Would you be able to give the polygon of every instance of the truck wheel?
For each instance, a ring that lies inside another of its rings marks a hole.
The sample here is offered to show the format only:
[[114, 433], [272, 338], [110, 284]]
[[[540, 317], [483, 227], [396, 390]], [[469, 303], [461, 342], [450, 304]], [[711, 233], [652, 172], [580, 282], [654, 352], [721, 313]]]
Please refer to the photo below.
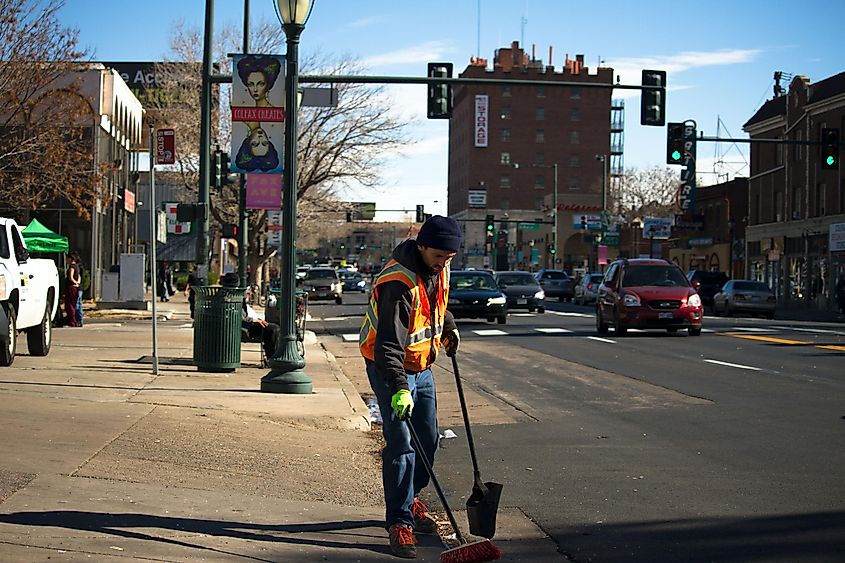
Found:
[[49, 353], [52, 341], [52, 324], [50, 320], [50, 312], [52, 308], [52, 303], [48, 300], [46, 308], [40, 324], [26, 329], [27, 342], [29, 353], [33, 356], [45, 356]]
[[10, 303], [3, 305], [8, 319], [8, 334], [9, 342], [2, 346], [2, 350], [0, 350], [0, 366], [10, 366], [13, 362], [16, 351], [17, 330], [16, 321], [16, 312], [13, 304]]

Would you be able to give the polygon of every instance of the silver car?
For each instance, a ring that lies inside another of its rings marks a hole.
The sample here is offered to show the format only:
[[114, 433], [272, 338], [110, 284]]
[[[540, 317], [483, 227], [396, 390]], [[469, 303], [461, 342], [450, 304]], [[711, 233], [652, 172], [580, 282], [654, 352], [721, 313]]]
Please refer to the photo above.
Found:
[[714, 314], [718, 316], [722, 315], [731, 316], [740, 312], [763, 315], [770, 319], [774, 318], [776, 307], [776, 299], [773, 293], [765, 283], [749, 280], [729, 280], [714, 297]]
[[602, 282], [603, 278], [603, 274], [585, 274], [580, 281], [575, 287], [574, 292], [574, 299], [577, 305], [584, 305], [595, 301], [597, 296], [598, 288]]

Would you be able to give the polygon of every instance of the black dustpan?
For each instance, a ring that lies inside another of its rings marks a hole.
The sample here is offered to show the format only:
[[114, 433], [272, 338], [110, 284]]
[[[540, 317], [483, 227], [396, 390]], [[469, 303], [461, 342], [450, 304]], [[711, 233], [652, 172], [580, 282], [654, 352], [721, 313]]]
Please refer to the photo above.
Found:
[[495, 482], [483, 482], [481, 478], [474, 446], [467, 408], [456, 358], [453, 354], [452, 361], [456, 382], [459, 397], [473, 466], [474, 476], [473, 490], [466, 503], [470, 533], [481, 537], [492, 538], [495, 533], [497, 512], [503, 485]]

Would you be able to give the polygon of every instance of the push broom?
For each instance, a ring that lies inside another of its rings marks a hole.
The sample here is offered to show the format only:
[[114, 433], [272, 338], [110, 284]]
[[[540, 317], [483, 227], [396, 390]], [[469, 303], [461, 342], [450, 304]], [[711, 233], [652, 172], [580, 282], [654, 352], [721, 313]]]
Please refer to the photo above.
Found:
[[417, 434], [414, 429], [409, 417], [405, 417], [405, 421], [409, 430], [417, 456], [422, 462], [435, 488], [460, 545], [442, 552], [440, 556], [440, 563], [481, 563], [499, 559], [503, 554], [500, 548], [487, 539], [483, 539], [471, 542], [463, 536], [445, 497], [444, 493], [435, 475], [431, 464], [424, 452]]

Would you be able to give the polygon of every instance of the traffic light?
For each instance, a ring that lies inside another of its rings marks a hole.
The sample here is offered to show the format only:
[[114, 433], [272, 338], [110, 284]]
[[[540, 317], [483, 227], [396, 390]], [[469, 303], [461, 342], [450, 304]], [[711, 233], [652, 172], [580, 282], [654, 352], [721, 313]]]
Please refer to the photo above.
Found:
[[823, 128], [821, 135], [821, 169], [839, 169], [839, 128]]
[[229, 223], [224, 223], [222, 226], [222, 238], [237, 238], [238, 228], [237, 224]]
[[210, 186], [213, 188], [219, 189], [222, 185], [220, 162], [220, 150], [216, 150], [211, 153], [210, 172]]
[[426, 220], [425, 219], [424, 205], [416, 205], [416, 222], [418, 223], [422, 223]]
[[551, 244], [551, 242], [548, 246], [548, 250], [549, 254], [554, 255], [556, 254], [556, 250], [554, 244]]
[[[446, 83], [428, 84], [428, 106], [427, 117], [430, 119], [449, 119], [452, 114], [452, 89], [450, 84]], [[452, 78], [453, 67], [452, 63], [428, 63], [427, 74], [428, 78]]]
[[341, 250], [345, 250], [346, 245], [344, 244], [346, 243], [342, 242], [340, 244], [340, 248]]
[[667, 141], [666, 164], [685, 164], [685, 137], [684, 133], [685, 127], [683, 123], [667, 123]]
[[486, 236], [491, 239], [494, 235], [495, 226], [494, 223], [494, 215], [488, 214], [485, 219], [485, 224]]
[[360, 251], [364, 251], [366, 249], [366, 245], [364, 244], [360, 244], [359, 249]]
[[218, 155], [217, 159], [219, 167], [220, 183], [221, 188], [227, 185], [231, 185], [236, 183], [237, 174], [230, 174], [230, 158], [228, 153], [224, 151], [218, 151]]
[[642, 86], [656, 86], [660, 89], [645, 89], [641, 91], [641, 125], [654, 126], [663, 126], [665, 122], [666, 90], [666, 72], [654, 70], [642, 70]]

